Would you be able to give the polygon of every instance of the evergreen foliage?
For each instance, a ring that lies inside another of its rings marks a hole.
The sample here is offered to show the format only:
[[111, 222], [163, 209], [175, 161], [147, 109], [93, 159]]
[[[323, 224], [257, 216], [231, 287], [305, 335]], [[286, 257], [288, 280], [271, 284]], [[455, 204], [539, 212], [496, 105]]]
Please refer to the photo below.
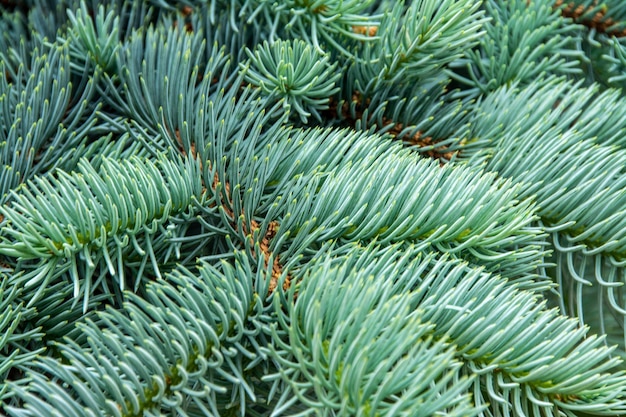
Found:
[[626, 7], [621, 0], [291, 0], [134, 0], [3, 0], [0, 9], [0, 415], [15, 416], [499, 416], [626, 416], [626, 101]]

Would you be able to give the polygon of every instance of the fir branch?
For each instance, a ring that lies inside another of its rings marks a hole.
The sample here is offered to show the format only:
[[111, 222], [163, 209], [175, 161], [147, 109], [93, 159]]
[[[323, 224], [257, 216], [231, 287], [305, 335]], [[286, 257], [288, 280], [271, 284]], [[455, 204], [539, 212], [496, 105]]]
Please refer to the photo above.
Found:
[[70, 150], [85, 146], [89, 129], [95, 124], [95, 115], [88, 105], [95, 92], [93, 83], [88, 81], [73, 104], [69, 57], [66, 47], [54, 46], [48, 51], [42, 44], [31, 53], [30, 63], [23, 62], [16, 68], [12, 68], [0, 62], [0, 105], [1, 117], [5, 122], [0, 130], [0, 157], [2, 161], [0, 176], [0, 201], [6, 202], [9, 192], [35, 175], [42, 174], [57, 167], [73, 169], [74, 163]]
[[419, 1], [411, 2], [405, 11], [400, 2], [384, 17], [379, 31], [380, 41], [372, 45], [365, 45], [364, 62], [369, 70], [375, 72], [371, 75], [381, 81], [401, 85], [435, 78], [437, 72], [451, 62], [463, 56], [464, 52], [472, 48], [484, 33], [482, 27], [485, 22], [484, 14], [479, 8], [481, 3], [473, 1], [446, 1], [441, 2]]
[[[274, 329], [273, 338], [275, 344], [269, 347], [273, 356], [280, 365], [277, 375], [270, 375], [266, 379], [286, 382], [289, 388], [283, 391], [273, 415], [289, 415], [290, 408], [299, 403], [305, 404], [311, 413], [326, 415], [398, 415], [429, 416], [443, 414], [451, 416], [469, 415], [478, 412], [470, 403], [468, 390], [471, 380], [459, 377], [460, 363], [454, 360], [454, 348], [443, 340], [432, 340], [433, 325], [423, 320], [421, 311], [414, 311], [409, 294], [398, 291], [399, 287], [409, 288], [419, 277], [410, 273], [425, 268], [431, 258], [418, 256], [410, 260], [409, 254], [393, 259], [398, 265], [388, 264], [394, 257], [390, 251], [385, 251], [382, 263], [370, 258], [361, 271], [355, 268], [357, 254], [366, 258], [371, 254], [355, 246], [343, 260], [344, 264], [333, 264], [338, 259], [322, 256], [320, 261], [309, 264], [298, 286], [298, 296], [295, 304], [286, 306], [287, 312], [274, 328], [279, 328], [288, 336], [282, 339]], [[401, 273], [403, 266], [411, 272]], [[388, 275], [379, 273], [387, 268]], [[401, 274], [405, 279], [395, 280]]]
[[[11, 289], [10, 294], [7, 290], [0, 294], [7, 304], [2, 306], [6, 314], [3, 319], [3, 324], [10, 324], [11, 328], [2, 330], [6, 336], [1, 345], [2, 354], [9, 354], [2, 370], [3, 374], [0, 392], [5, 392], [6, 396], [3, 400], [5, 405], [15, 404], [19, 402], [7, 385], [12, 381], [23, 379], [26, 371], [32, 369], [32, 365], [41, 355], [54, 356], [59, 355], [54, 343], [66, 337], [77, 342], [84, 342], [84, 334], [76, 327], [76, 323], [89, 317], [102, 302], [111, 301], [107, 295], [101, 294], [90, 297], [88, 306], [89, 312], [86, 316], [82, 309], [77, 307], [72, 294], [72, 287], [63, 281], [54, 283], [45, 289], [40, 299], [36, 301], [29, 307], [24, 307], [31, 301], [34, 290], [25, 289], [20, 282], [21, 274], [6, 274], [11, 270], [4, 270], [2, 278], [2, 287]], [[10, 321], [10, 316], [14, 316], [15, 321]]]
[[578, 36], [577, 26], [561, 18], [560, 14], [544, 1], [511, 0], [513, 1], [488, 0], [484, 3], [487, 14], [493, 19], [483, 25], [485, 36], [480, 39], [479, 48], [468, 50], [466, 55], [450, 65], [455, 71], [448, 74], [456, 80], [474, 87], [464, 94], [477, 94], [484, 93], [515, 82], [522, 84], [531, 83], [544, 73], [569, 75], [581, 73], [580, 63], [584, 58], [583, 52], [572, 47]]
[[[229, 59], [224, 53], [224, 49], [215, 44], [205, 49], [202, 32], [191, 33], [172, 27], [162, 28], [135, 33], [128, 44], [124, 48], [118, 66], [122, 68], [120, 76], [122, 83], [119, 89], [113, 79], [108, 78], [106, 90], [102, 93], [112, 96], [112, 103], [139, 133], [136, 137], [153, 156], [170, 148], [179, 150], [184, 155], [189, 155], [202, 161], [202, 174], [205, 187], [212, 183], [217, 171], [220, 179], [224, 184], [222, 173], [227, 163], [221, 160], [235, 142], [250, 150], [247, 143], [254, 143], [258, 140], [267, 140], [284, 122], [284, 116], [279, 117], [279, 105], [268, 99], [259, 98], [259, 92], [241, 88], [242, 77], [231, 73]], [[228, 180], [238, 184], [238, 179], [233, 177]]]
[[607, 71], [608, 75], [607, 82], [611, 85], [616, 85], [620, 87], [625, 86], [626, 76], [626, 46], [623, 39], [610, 38], [607, 42], [609, 48], [606, 54], [602, 56], [602, 59], [607, 62], [608, 66]]
[[[590, 100], [594, 93], [593, 89], [566, 94], [565, 90], [570, 84], [555, 85], [554, 81], [547, 86], [523, 90], [519, 95], [513, 90], [504, 89], [488, 98], [482, 103], [483, 113], [476, 117], [474, 135], [489, 137], [494, 128], [505, 129], [505, 133], [492, 143], [491, 147], [467, 156], [472, 164], [482, 164], [489, 171], [497, 171], [503, 176], [525, 184], [524, 195], [536, 194], [539, 205], [539, 214], [546, 225], [562, 231], [567, 230], [576, 242], [584, 243], [593, 252], [605, 252], [621, 257], [624, 251], [624, 241], [619, 236], [619, 216], [606, 210], [594, 211], [584, 210], [602, 198], [604, 207], [621, 207], [622, 189], [622, 161], [626, 156], [623, 149], [610, 145], [612, 137], [603, 137], [607, 144], [599, 144], [592, 134], [610, 132], [610, 128], [593, 122], [578, 129], [580, 121], [576, 119], [582, 112], [580, 98]], [[498, 112], [499, 101], [507, 95], [514, 107], [524, 111], [529, 117]], [[546, 98], [544, 92], [550, 88], [554, 94]], [[583, 113], [583, 121], [588, 120], [589, 114]], [[568, 155], [566, 160], [558, 157]]]
[[26, 288], [37, 286], [39, 288], [28, 304], [35, 302], [53, 277], [63, 270], [68, 272], [74, 287], [74, 298], [83, 295], [85, 310], [93, 288], [92, 276], [96, 270], [107, 271], [116, 278], [121, 289], [125, 286], [124, 259], [134, 252], [142, 261], [133, 278], [135, 288], [140, 283], [146, 262], [149, 258], [156, 276], [160, 275], [154, 244], [155, 235], [169, 232], [163, 227], [169, 217], [188, 210], [196, 198], [202, 199], [197, 164], [188, 160], [175, 162], [161, 158], [157, 164], [134, 158], [123, 162], [104, 159], [99, 173], [84, 159], [79, 163], [78, 172], [68, 173], [59, 170], [56, 177], [37, 177], [19, 192], [12, 192], [12, 203], [0, 208], [6, 219], [2, 232], [1, 253], [6, 256], [16, 258], [20, 261], [39, 260], [34, 264], [22, 263], [27, 273], [22, 279]]
[[314, 46], [320, 53], [324, 53], [323, 46], [327, 45], [337, 51], [347, 56], [352, 56], [351, 52], [345, 46], [346, 40], [367, 41], [373, 39], [368, 36], [359, 34], [353, 27], [376, 27], [379, 23], [380, 15], [374, 15], [366, 13], [374, 1], [370, 0], [346, 0], [342, 1], [332, 0], [319, 0], [315, 1], [301, 0], [290, 0], [277, 2], [273, 0], [248, 0], [241, 6], [238, 15], [246, 18], [247, 23], [251, 23], [259, 30], [265, 32], [268, 40], [273, 43], [277, 39], [301, 39]]
[[593, 413], [613, 415], [624, 412], [624, 391], [621, 387], [626, 374], [613, 371], [619, 360], [609, 359], [612, 348], [604, 347], [602, 338], [592, 336], [582, 339], [587, 329], [578, 327], [577, 321], [560, 315], [554, 310], [544, 310], [544, 303], [527, 292], [518, 291], [496, 277], [491, 277], [478, 271], [467, 271], [462, 265], [453, 268], [440, 261], [417, 291], [421, 299], [419, 306], [427, 312], [424, 319], [436, 323], [435, 332], [453, 340], [467, 365], [466, 372], [471, 375], [480, 374], [475, 383], [483, 394], [474, 398], [477, 407], [489, 402], [491, 408], [501, 413], [512, 412], [517, 415], [558, 415], [561, 411], [570, 415], [581, 410]]
[[511, 278], [525, 276], [532, 287], [533, 278], [538, 278], [536, 270], [543, 262], [542, 233], [530, 224], [535, 220], [533, 205], [527, 200], [518, 201], [517, 197], [518, 189], [509, 183], [495, 181], [495, 176], [461, 168], [442, 167], [428, 160], [417, 161], [409, 152], [398, 151], [373, 159], [368, 158], [352, 164], [344, 162], [344, 167], [327, 175], [312, 175], [295, 180], [293, 188], [279, 203], [284, 217], [279, 234], [289, 235], [291, 243], [284, 256], [290, 257], [315, 241], [320, 242], [330, 239], [343, 239], [357, 241], [374, 239], [382, 243], [405, 241], [418, 242], [424, 249], [432, 246], [442, 251], [467, 256], [493, 270]]
[[[31, 372], [25, 380], [11, 386], [23, 402], [20, 407], [6, 407], [12, 416], [85, 415], [139, 416], [168, 412], [184, 414], [187, 407], [197, 407], [208, 415], [220, 415], [221, 411], [239, 405], [244, 416], [246, 397], [255, 400], [253, 385], [248, 381], [239, 355], [243, 354], [254, 363], [264, 358], [247, 340], [258, 337], [260, 331], [258, 319], [263, 313], [263, 303], [254, 293], [268, 283], [262, 271], [254, 273], [245, 257], [239, 256], [235, 267], [223, 262], [219, 270], [201, 261], [196, 273], [180, 267], [165, 279], [149, 284], [145, 299], [131, 294], [125, 306], [127, 313], [112, 309], [97, 314], [105, 327], [88, 320], [79, 327], [87, 336], [88, 349], [69, 341], [59, 347], [64, 362], [42, 357], [36, 367], [52, 376], [55, 382], [38, 372]], [[232, 396], [227, 392], [234, 387], [238, 395]], [[72, 389], [66, 392], [61, 385], [65, 384]], [[225, 405], [217, 406], [217, 398]]]
[[11, 377], [12, 371], [21, 367], [33, 360], [46, 349], [40, 343], [44, 334], [37, 328], [25, 329], [20, 326], [22, 322], [33, 315], [35, 309], [26, 307], [19, 299], [21, 289], [11, 285], [7, 275], [12, 272], [3, 266], [2, 277], [0, 284], [0, 324], [0, 332], [2, 336], [0, 340], [0, 376], [2, 380], [0, 384], [0, 398], [4, 401], [12, 396], [7, 384]]
[[75, 13], [68, 9], [68, 18], [72, 25], [68, 32], [68, 40], [71, 52], [75, 58], [74, 63], [88, 60], [105, 72], [112, 73], [116, 70], [115, 65], [115, 56], [116, 52], [119, 47], [119, 18], [112, 10], [105, 14], [105, 8], [101, 5], [98, 9], [95, 21], [90, 16], [85, 3], [81, 2], [79, 10]]
[[[584, 339], [585, 329], [577, 328], [577, 322], [544, 308], [546, 302], [527, 292], [520, 291], [501, 278], [448, 259], [426, 256], [417, 246], [390, 246], [385, 248], [372, 244], [366, 247], [351, 245], [340, 255], [339, 248], [324, 251], [304, 269], [299, 283], [297, 300], [273, 329], [281, 329], [285, 336], [274, 333], [276, 344], [269, 347], [281, 365], [277, 373], [267, 379], [286, 382], [291, 389], [282, 395], [279, 404], [282, 413], [299, 401], [310, 407], [354, 415], [363, 410], [383, 412], [384, 408], [411, 404], [410, 396], [422, 385], [414, 383], [400, 394], [384, 401], [384, 387], [401, 389], [404, 376], [411, 372], [421, 372], [420, 382], [432, 378], [442, 382], [446, 377], [434, 377], [439, 372], [450, 372], [447, 376], [454, 379], [453, 389], [434, 383], [430, 387], [440, 394], [430, 402], [423, 395], [419, 404], [411, 409], [417, 415], [434, 415], [436, 410], [475, 415], [571, 415], [577, 410], [610, 415], [623, 412], [625, 391], [621, 388], [626, 375], [611, 370], [620, 361], [608, 358], [611, 350], [602, 346], [602, 340], [595, 337]], [[426, 355], [439, 351], [440, 360], [422, 361], [406, 351], [419, 348]], [[464, 409], [463, 392], [474, 394], [474, 410]], [[403, 325], [412, 321], [410, 334], [403, 334]], [[456, 360], [465, 364], [458, 375], [453, 376], [457, 371]], [[378, 334], [391, 329], [395, 330], [384, 338]], [[409, 309], [406, 313], [392, 314], [403, 308]], [[356, 344], [355, 340], [369, 340]]]
[[[478, 161], [487, 169], [525, 184], [523, 194], [535, 195], [544, 230], [551, 233], [551, 241], [557, 255], [558, 266], [555, 275], [563, 299], [560, 304], [563, 310], [577, 316], [582, 324], [584, 315], [583, 286], [597, 285], [596, 294], [600, 300], [607, 299], [607, 310], [620, 315], [626, 314], [618, 289], [624, 273], [623, 260], [626, 255], [623, 220], [624, 188], [623, 162], [626, 157], [622, 140], [611, 128], [590, 118], [594, 110], [581, 111], [585, 101], [598, 97], [603, 104], [609, 95], [594, 96], [595, 88], [568, 93], [569, 84], [558, 84], [553, 81], [540, 88], [531, 87], [518, 92], [504, 89], [489, 97], [481, 104], [487, 113], [477, 117], [475, 125], [477, 136], [490, 137], [494, 127], [505, 130], [490, 147], [474, 154], [476, 159], [469, 158], [472, 164]], [[525, 109], [526, 117], [519, 111], [514, 115], [496, 111], [503, 97], [517, 109]], [[549, 90], [553, 93], [548, 98], [545, 93]], [[601, 138], [592, 137], [596, 132]], [[602, 324], [604, 317], [598, 319]]]
[[246, 81], [260, 88], [265, 95], [273, 99], [282, 100], [283, 106], [287, 111], [292, 108], [304, 124], [310, 115], [314, 115], [317, 120], [322, 121], [319, 111], [328, 108], [327, 104], [330, 97], [339, 91], [339, 87], [333, 87], [342, 74], [336, 71], [336, 64], [330, 64], [328, 54], [322, 55], [316, 50], [310, 47], [303, 41], [284, 41], [278, 40], [270, 46], [266, 41], [261, 47], [255, 49], [254, 53], [246, 49], [250, 61], [245, 64], [240, 64], [240, 70], [243, 74]]
[[375, 39], [362, 45], [357, 59], [346, 63], [345, 76], [341, 86], [341, 97], [336, 106], [336, 116], [349, 122], [354, 128], [390, 134], [415, 150], [450, 161], [458, 148], [457, 138], [461, 135], [457, 130], [463, 129], [466, 104], [455, 98], [448, 90], [450, 78], [445, 68], [461, 58], [476, 45], [484, 33], [483, 26], [487, 20], [479, 2], [465, 1], [461, 2], [449, 1], [437, 3], [417, 1], [413, 2], [393, 2], [384, 17]]
[[361, 85], [362, 76], [354, 73], [359, 67], [352, 66], [341, 89], [344, 94], [351, 93], [351, 97], [344, 97], [336, 106], [333, 117], [338, 117], [341, 124], [347, 124], [354, 129], [388, 135], [397, 140], [401, 140], [404, 145], [421, 154], [445, 162], [452, 160], [458, 151], [467, 145], [458, 138], [463, 138], [467, 129], [469, 101], [454, 99], [447, 91], [447, 86], [441, 82], [427, 87], [420, 84], [399, 87], [389, 83], [383, 88], [376, 86], [372, 79], [366, 86]]
[[195, 1], [179, 2], [179, 6], [186, 3], [175, 16], [163, 14], [159, 17], [165, 26], [185, 27], [187, 31], [201, 32], [206, 41], [207, 53], [209, 57], [215, 44], [225, 48], [226, 52], [233, 62], [238, 63], [245, 61], [247, 57], [245, 50], [261, 44], [264, 38], [264, 33], [255, 28], [253, 24], [246, 24], [242, 18], [236, 14], [240, 12], [239, 0], [222, 0], [209, 2], [203, 1]]
[[[170, 144], [175, 143], [174, 130], [171, 121], [178, 113], [174, 106], [183, 106], [196, 98], [195, 89], [203, 74], [201, 66], [201, 62], [209, 62], [208, 69], [213, 74], [215, 70], [224, 64], [224, 57], [219, 55], [219, 49], [215, 50], [213, 56], [205, 60], [203, 38], [197, 33], [189, 33], [180, 28], [158, 26], [158, 30], [151, 26], [145, 31], [136, 31], [122, 48], [117, 56], [117, 67], [121, 69], [118, 75], [122, 85], [118, 88], [112, 77], [107, 77], [106, 97], [110, 97], [110, 104], [121, 114], [131, 119], [148, 132], [151, 137], [158, 137], [160, 124], [170, 133]], [[158, 142], [153, 145], [165, 147]]]

